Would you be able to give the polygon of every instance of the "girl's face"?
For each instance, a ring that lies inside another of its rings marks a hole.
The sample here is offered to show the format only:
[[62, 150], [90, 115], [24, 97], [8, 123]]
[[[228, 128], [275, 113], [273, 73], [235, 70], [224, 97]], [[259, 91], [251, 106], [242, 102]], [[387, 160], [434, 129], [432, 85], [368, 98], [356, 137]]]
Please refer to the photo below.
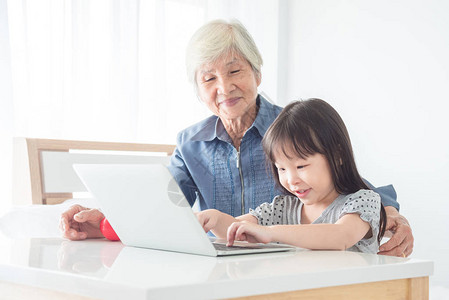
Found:
[[309, 156], [305, 159], [300, 158], [294, 151], [287, 151], [287, 156], [280, 150], [275, 152], [275, 165], [277, 169], [281, 185], [290, 192], [295, 195], [306, 205], [322, 204], [327, 206], [337, 198], [338, 194], [335, 188], [327, 159], [324, 155], [317, 153]]
[[223, 55], [223, 57], [212, 63], [203, 65], [197, 72], [196, 79], [198, 90], [198, 95], [201, 99], [215, 115], [226, 120], [232, 120], [244, 117], [247, 112], [256, 105], [257, 89], [260, 83], [260, 77], [256, 76], [249, 62], [241, 56], [237, 54], [231, 55]]

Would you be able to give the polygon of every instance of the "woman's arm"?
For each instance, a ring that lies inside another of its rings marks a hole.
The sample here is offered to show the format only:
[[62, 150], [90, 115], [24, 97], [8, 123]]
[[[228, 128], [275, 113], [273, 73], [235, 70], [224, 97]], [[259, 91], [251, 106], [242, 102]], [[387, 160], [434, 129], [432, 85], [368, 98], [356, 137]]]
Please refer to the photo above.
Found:
[[170, 164], [169, 162], [168, 168], [171, 174], [176, 181], [181, 190], [191, 206], [195, 203], [197, 196], [198, 187], [196, 185], [185, 162], [180, 150], [181, 140], [180, 136], [178, 136], [177, 146], [175, 150], [170, 159]]
[[387, 216], [387, 223], [386, 234], [392, 235], [390, 239], [385, 243], [381, 245], [378, 254], [383, 255], [389, 255], [403, 257], [408, 257], [412, 253], [414, 244], [414, 240], [411, 228], [406, 218], [400, 214], [394, 207], [389, 206], [385, 208]]

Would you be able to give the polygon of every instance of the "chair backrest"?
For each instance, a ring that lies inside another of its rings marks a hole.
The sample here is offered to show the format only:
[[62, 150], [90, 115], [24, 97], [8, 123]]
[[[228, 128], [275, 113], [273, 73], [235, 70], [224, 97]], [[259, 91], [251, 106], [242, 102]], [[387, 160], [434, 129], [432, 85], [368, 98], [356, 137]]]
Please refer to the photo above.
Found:
[[13, 205], [28, 204], [57, 204], [73, 197], [73, 192], [85, 192], [85, 188], [72, 168], [73, 163], [144, 163], [149, 161], [149, 155], [158, 155], [167, 156], [167, 163], [176, 145], [160, 144], [149, 144], [105, 142], [62, 140], [25, 138], [15, 138], [13, 156]]

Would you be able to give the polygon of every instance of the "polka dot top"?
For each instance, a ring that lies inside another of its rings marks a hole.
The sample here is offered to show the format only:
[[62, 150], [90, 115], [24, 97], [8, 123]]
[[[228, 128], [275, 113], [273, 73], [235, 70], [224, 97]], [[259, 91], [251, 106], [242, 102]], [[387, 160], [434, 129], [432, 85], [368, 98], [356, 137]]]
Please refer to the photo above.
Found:
[[[351, 213], [355, 213], [359, 214], [361, 219], [369, 223], [372, 231], [371, 238], [361, 240], [347, 250], [359, 252], [377, 253], [379, 245], [377, 238], [379, 232], [380, 212], [381, 199], [379, 195], [371, 190], [365, 190], [363, 189], [353, 194], [341, 195], [334, 200], [312, 224], [316, 224], [325, 223], [332, 224], [345, 215]], [[268, 226], [271, 225], [281, 225], [300, 224], [301, 220], [301, 210], [303, 205], [301, 201], [296, 197], [288, 195], [280, 195], [275, 197], [271, 203], [264, 203], [253, 210], [251, 208], [249, 213], [257, 218], [260, 225]]]

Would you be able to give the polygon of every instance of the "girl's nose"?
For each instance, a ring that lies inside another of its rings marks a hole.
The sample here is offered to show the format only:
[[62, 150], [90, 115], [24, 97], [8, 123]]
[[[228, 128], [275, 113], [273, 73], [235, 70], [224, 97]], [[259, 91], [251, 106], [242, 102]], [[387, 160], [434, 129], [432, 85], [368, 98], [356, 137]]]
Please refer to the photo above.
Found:
[[301, 183], [301, 181], [300, 177], [295, 173], [293, 172], [289, 174], [288, 179], [288, 183], [292, 186], [299, 185], [297, 184]]

